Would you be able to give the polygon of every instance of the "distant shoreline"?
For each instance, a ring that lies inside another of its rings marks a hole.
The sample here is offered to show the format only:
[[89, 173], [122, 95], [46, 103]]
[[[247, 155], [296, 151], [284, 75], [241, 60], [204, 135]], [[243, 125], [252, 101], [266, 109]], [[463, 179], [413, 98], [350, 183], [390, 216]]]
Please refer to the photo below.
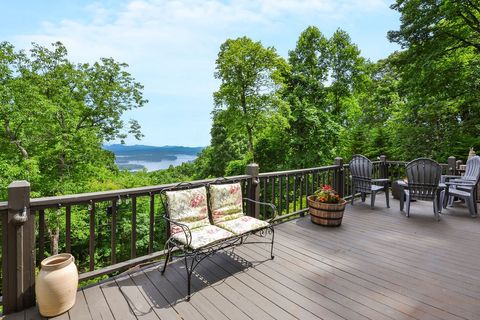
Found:
[[183, 163], [193, 161], [197, 158], [199, 153], [203, 150], [203, 147], [163, 146], [165, 147], [159, 147], [140, 145], [134, 145], [130, 146], [126, 145], [115, 144], [113, 145], [107, 145], [103, 147], [104, 149], [114, 153], [115, 157], [115, 162], [120, 170], [139, 171], [145, 169], [149, 172], [166, 169], [172, 166], [177, 166]]

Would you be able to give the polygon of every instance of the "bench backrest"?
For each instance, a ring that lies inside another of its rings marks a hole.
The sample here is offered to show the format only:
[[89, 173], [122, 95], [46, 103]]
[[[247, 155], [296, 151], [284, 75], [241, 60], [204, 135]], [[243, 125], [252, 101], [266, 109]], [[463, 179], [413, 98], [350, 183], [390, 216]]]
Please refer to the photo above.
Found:
[[[211, 214], [211, 221], [215, 224], [244, 216], [243, 207], [243, 200], [241, 184], [237, 182], [235, 183], [212, 184], [208, 186], [209, 201], [207, 198], [207, 189], [205, 186], [169, 191], [165, 191], [167, 215], [171, 220], [185, 224], [191, 229], [205, 226], [210, 224], [209, 213]], [[170, 224], [170, 233], [174, 234], [182, 231], [181, 227]]]
[[229, 184], [213, 184], [209, 186], [210, 202], [209, 200], [211, 214], [214, 224], [238, 218], [243, 216], [243, 203], [242, 192], [240, 183], [233, 183]]
[[[168, 212], [169, 218], [175, 221], [183, 223], [187, 225], [191, 229], [209, 225], [210, 223], [208, 215], [207, 196], [206, 188], [204, 186], [200, 187], [182, 190], [170, 191], [165, 192], [168, 206]], [[181, 227], [171, 224], [169, 233], [174, 234], [182, 231]]]

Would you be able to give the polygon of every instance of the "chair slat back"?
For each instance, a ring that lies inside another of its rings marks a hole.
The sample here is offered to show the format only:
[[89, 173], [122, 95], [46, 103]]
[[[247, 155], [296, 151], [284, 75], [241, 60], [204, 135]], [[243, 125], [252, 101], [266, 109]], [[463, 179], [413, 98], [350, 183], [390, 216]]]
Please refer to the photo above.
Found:
[[349, 164], [350, 171], [352, 176], [352, 183], [354, 187], [357, 192], [370, 192], [371, 190], [373, 170], [373, 164], [369, 159], [362, 155], [354, 155], [352, 159]]
[[466, 166], [466, 170], [464, 175], [461, 179], [476, 181], [478, 184], [478, 182], [480, 178], [480, 156], [474, 156], [467, 161]]
[[433, 200], [435, 197], [441, 177], [441, 166], [434, 160], [426, 158], [420, 158], [409, 162], [406, 166], [406, 170], [408, 182], [408, 188], [412, 197], [422, 200]]

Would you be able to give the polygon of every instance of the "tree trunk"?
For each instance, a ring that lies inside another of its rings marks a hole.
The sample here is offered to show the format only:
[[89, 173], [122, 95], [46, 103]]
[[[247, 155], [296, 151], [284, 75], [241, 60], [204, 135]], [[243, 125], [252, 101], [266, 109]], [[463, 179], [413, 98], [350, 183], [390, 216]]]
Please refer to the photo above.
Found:
[[244, 116], [246, 120], [245, 127], [246, 127], [248, 143], [248, 150], [252, 155], [252, 159], [254, 163], [254, 154], [253, 135], [253, 128], [252, 126], [248, 124], [248, 119], [247, 112], [246, 99], [244, 91], [241, 96], [241, 101], [242, 109]]
[[21, 145], [21, 142], [12, 131], [10, 127], [10, 121], [7, 119], [6, 118], [4, 122], [5, 130], [5, 131], [11, 143], [13, 143], [15, 145], [22, 155], [22, 156], [24, 159], [28, 159], [29, 157], [28, 153], [25, 148]]
[[53, 230], [49, 228], [49, 232], [51, 241], [51, 249], [52, 255], [55, 255], [59, 253], [59, 227], [56, 227], [53, 233], [52, 231]]

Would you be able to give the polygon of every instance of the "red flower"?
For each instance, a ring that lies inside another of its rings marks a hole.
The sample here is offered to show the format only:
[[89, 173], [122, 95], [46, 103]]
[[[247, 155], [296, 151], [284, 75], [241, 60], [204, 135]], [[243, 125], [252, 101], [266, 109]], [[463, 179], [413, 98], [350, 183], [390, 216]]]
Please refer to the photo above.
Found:
[[324, 185], [319, 187], [321, 188], [320, 189], [316, 191], [314, 195], [316, 196], [317, 200], [323, 203], [339, 203], [341, 200], [340, 196], [337, 193], [332, 187], [331, 185]]

